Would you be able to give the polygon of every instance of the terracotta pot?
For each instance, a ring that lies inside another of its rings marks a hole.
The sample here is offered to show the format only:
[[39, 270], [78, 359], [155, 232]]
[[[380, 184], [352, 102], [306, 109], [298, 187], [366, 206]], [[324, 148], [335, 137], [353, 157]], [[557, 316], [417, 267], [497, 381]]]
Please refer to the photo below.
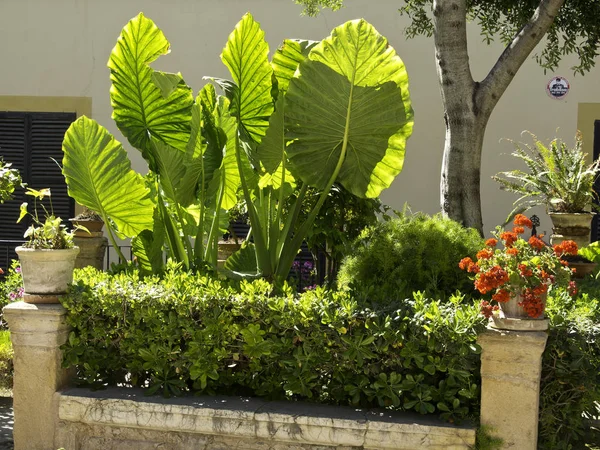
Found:
[[34, 249], [22, 247], [17, 247], [15, 250], [19, 257], [24, 287], [25, 294], [49, 295], [64, 294], [67, 290], [68, 284], [72, 283], [75, 260], [80, 250], [79, 247], [58, 250], [50, 249]]
[[576, 272], [571, 276], [574, 278], [581, 279], [590, 274], [594, 272], [595, 268], [597, 267], [597, 263], [591, 262], [569, 262], [569, 267], [576, 269]]
[[555, 245], [567, 240], [573, 240], [580, 248], [586, 246], [590, 243], [591, 223], [594, 214], [590, 212], [576, 213], [564, 213], [550, 212], [549, 215], [553, 223], [553, 233], [551, 237], [551, 244]]
[[75, 230], [75, 236], [82, 237], [97, 237], [102, 235], [102, 229], [105, 223], [101, 220], [77, 219], [70, 219], [73, 225], [77, 225], [85, 227], [89, 232], [89, 233], [83, 230]]

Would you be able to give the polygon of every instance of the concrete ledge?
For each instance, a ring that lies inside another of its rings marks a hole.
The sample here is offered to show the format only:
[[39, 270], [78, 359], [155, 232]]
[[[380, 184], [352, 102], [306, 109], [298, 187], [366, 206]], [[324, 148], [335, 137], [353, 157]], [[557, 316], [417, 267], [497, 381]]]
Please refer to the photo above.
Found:
[[59, 407], [59, 427], [56, 445], [71, 449], [149, 448], [190, 449], [325, 449], [329, 448], [344, 449], [356, 448], [373, 449], [466, 449], [475, 444], [475, 429], [448, 425], [424, 416], [383, 411], [371, 411], [342, 407], [290, 402], [269, 402], [253, 398], [225, 397], [190, 397], [171, 399], [159, 397], [146, 397], [141, 390], [117, 388], [94, 392], [84, 389], [72, 389], [57, 394]]

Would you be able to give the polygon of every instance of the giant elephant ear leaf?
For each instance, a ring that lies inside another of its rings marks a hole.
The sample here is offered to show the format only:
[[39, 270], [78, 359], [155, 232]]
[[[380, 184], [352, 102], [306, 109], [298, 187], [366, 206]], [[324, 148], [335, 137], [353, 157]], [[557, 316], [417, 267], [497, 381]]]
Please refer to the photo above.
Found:
[[125, 26], [109, 58], [108, 65], [111, 71], [112, 86], [110, 91], [111, 103], [114, 109], [112, 116], [120, 130], [134, 147], [139, 148], [153, 171], [156, 168], [150, 139], [159, 140], [172, 147], [185, 151], [190, 134], [191, 109], [193, 102], [192, 91], [185, 83], [179, 74], [167, 74], [155, 71], [148, 65], [160, 56], [169, 53], [169, 43], [160, 29], [141, 13]]
[[299, 65], [308, 55], [310, 51], [318, 42], [308, 40], [286, 39], [276, 51], [271, 62], [278, 84], [279, 93], [284, 93], [288, 90], [289, 83]]
[[228, 68], [234, 82], [237, 86], [237, 95], [232, 95], [231, 113], [239, 122], [245, 133], [254, 141], [259, 143], [266, 132], [269, 118], [274, 109], [271, 91], [273, 87], [272, 77], [273, 71], [268, 59], [269, 48], [259, 24], [255, 22], [251, 14], [247, 13], [237, 25], [235, 29], [231, 34], [221, 56], [224, 63]]
[[64, 156], [63, 161], [63, 172], [68, 188], [68, 194], [79, 203], [99, 213], [105, 221], [109, 218], [114, 222], [122, 236], [133, 237], [147, 229], [152, 230], [153, 205], [149, 197], [149, 190], [146, 188], [142, 177], [131, 169], [131, 164], [123, 147], [106, 129], [93, 120], [83, 116], [71, 124], [65, 135], [63, 145]]
[[383, 189], [387, 188], [402, 169], [406, 142], [413, 129], [413, 113], [409, 98], [407, 74], [403, 63], [386, 39], [364, 20], [349, 21], [334, 29], [331, 35], [312, 49], [291, 80], [286, 96], [286, 117], [287, 138], [292, 140], [287, 150], [294, 175], [306, 183], [321, 189], [328, 188], [335, 179], [352, 193], [361, 197], [376, 197]]

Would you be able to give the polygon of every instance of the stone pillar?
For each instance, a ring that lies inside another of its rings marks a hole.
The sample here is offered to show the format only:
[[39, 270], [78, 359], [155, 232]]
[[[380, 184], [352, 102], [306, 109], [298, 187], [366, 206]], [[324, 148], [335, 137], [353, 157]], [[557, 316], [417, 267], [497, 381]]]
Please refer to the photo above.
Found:
[[70, 371], [61, 368], [62, 354], [59, 347], [66, 342], [69, 330], [65, 320], [66, 310], [59, 304], [34, 304], [18, 302], [7, 305], [3, 311], [10, 330], [14, 351], [14, 381], [13, 390], [14, 424], [13, 438], [16, 450], [46, 450], [54, 448], [54, 435], [57, 423], [58, 411], [54, 393], [67, 385]]
[[74, 237], [74, 244], [80, 248], [80, 252], [75, 262], [75, 268], [85, 268], [83, 267], [91, 266], [99, 270], [103, 270], [105, 254], [108, 246], [108, 239], [102, 235], [102, 232], [92, 232], [90, 236], [79, 237], [77, 236]]
[[481, 424], [488, 427], [491, 434], [503, 439], [502, 449], [535, 450], [537, 446], [539, 414], [539, 403], [542, 355], [547, 341], [547, 332], [512, 331], [489, 329], [478, 337], [478, 343], [482, 347], [481, 364], [482, 387], [481, 392]]

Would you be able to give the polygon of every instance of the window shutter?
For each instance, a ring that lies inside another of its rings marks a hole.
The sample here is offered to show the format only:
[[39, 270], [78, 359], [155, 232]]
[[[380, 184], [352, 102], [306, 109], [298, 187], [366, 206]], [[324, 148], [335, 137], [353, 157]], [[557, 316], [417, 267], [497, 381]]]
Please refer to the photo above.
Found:
[[[596, 120], [594, 123], [594, 141], [593, 154], [594, 162], [600, 158], [600, 120]], [[592, 226], [591, 241], [594, 242], [600, 240], [600, 218], [598, 212], [594, 217], [592, 222]], [[600, 177], [598, 177], [595, 182], [594, 186], [594, 190], [596, 194], [594, 202], [596, 205], [600, 207]]]
[[[66, 185], [60, 168], [51, 158], [62, 164], [62, 140], [67, 129], [76, 118], [76, 113], [0, 112], [0, 156], [19, 170], [24, 182], [33, 189], [50, 188], [52, 195], [52, 204], [55, 215], [66, 220], [74, 215], [74, 201], [68, 197]], [[0, 241], [14, 241], [4, 243], [0, 242], [0, 267], [5, 269], [16, 256], [14, 252], [15, 242], [23, 240], [23, 234], [29, 224], [29, 220], [23, 220], [21, 224], [16, 223], [21, 203], [26, 201], [32, 206], [33, 198], [24, 195], [24, 190], [20, 189], [15, 194], [15, 199], [0, 205]], [[45, 200], [44, 205], [48, 207], [49, 203]]]

